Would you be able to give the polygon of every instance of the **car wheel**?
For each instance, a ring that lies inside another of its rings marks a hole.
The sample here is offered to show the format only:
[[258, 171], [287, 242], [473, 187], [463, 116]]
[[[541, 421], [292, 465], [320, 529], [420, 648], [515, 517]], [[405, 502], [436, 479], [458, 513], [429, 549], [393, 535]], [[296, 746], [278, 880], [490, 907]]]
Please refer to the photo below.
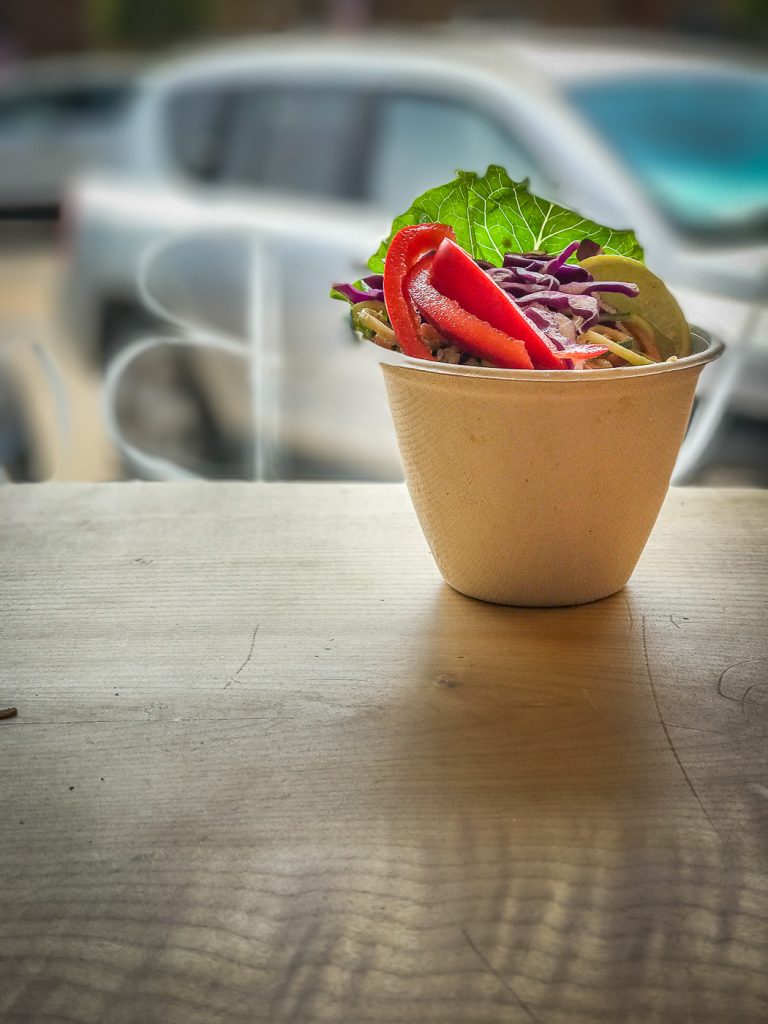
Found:
[[[206, 371], [206, 362], [196, 350], [169, 346], [159, 346], [139, 356], [127, 369], [121, 382], [117, 399], [117, 417], [126, 439], [142, 451], [165, 458], [199, 475], [210, 478], [248, 478], [252, 465], [252, 438], [222, 415], [222, 387], [220, 374], [215, 387], [211, 374]], [[143, 338], [177, 336], [179, 332], [171, 325], [157, 320], [140, 308], [124, 303], [109, 303], [104, 311], [100, 349], [104, 366], [129, 344]], [[240, 394], [245, 381], [238, 365], [238, 374], [229, 374], [228, 392], [231, 404], [241, 406], [249, 397]], [[124, 458], [123, 476], [136, 476], [136, 467]]]
[[137, 339], [155, 333], [175, 333], [174, 328], [160, 322], [150, 313], [135, 302], [119, 299], [108, 299], [103, 304], [99, 325], [98, 348], [101, 365], [106, 365], [118, 352]]
[[43, 478], [40, 468], [37, 447], [29, 417], [20, 391], [11, 376], [4, 367], [0, 377], [0, 482], [35, 482]]

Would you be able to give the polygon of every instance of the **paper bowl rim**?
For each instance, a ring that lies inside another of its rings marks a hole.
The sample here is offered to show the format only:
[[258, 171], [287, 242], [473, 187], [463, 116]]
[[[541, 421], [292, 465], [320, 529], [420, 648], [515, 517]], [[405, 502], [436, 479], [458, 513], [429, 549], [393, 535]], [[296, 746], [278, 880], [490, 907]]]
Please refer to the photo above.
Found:
[[724, 342], [698, 326], [691, 325], [692, 343], [699, 342], [699, 350], [671, 362], [666, 361], [643, 366], [614, 367], [609, 369], [567, 370], [509, 369], [492, 367], [470, 366], [425, 360], [384, 349], [380, 351], [379, 359], [383, 369], [390, 367], [405, 368], [421, 372], [479, 379], [551, 382], [594, 382], [653, 375], [700, 367], [721, 356], [726, 348]]

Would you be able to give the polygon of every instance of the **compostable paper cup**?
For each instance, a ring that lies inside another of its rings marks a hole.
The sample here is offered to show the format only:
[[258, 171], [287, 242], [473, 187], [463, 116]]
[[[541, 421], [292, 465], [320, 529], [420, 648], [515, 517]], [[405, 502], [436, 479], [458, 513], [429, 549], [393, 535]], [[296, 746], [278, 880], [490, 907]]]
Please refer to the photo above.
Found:
[[439, 570], [448, 584], [466, 595], [495, 603], [528, 606], [552, 606], [587, 603], [620, 591], [632, 574], [661, 508], [690, 415], [697, 379], [704, 365], [722, 354], [723, 345], [694, 327], [691, 355], [676, 361], [641, 367], [571, 371], [506, 370], [428, 362], [391, 353], [382, 359], [382, 368], [411, 500]]

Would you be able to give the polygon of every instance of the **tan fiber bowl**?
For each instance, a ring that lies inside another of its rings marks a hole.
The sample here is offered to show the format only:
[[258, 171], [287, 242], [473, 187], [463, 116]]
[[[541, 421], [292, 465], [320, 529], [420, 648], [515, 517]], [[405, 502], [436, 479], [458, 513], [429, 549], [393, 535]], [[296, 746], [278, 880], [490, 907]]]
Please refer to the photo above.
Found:
[[382, 367], [410, 495], [428, 544], [445, 581], [464, 594], [495, 603], [531, 606], [580, 604], [608, 596], [622, 588], [633, 571], [661, 508], [690, 415], [697, 379], [704, 365], [721, 354], [723, 345], [694, 328], [691, 355], [676, 362], [637, 368], [578, 371], [518, 371], [454, 366], [387, 354]]

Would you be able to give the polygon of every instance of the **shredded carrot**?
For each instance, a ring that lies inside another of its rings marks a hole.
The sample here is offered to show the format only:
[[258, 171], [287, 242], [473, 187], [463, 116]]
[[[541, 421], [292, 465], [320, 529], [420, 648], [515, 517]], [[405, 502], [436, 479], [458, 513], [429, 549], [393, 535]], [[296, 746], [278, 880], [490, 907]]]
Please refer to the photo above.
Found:
[[599, 333], [595, 330], [589, 330], [582, 336], [583, 340], [590, 343], [603, 345], [609, 349], [611, 353], [636, 366], [652, 365], [655, 361], [650, 359], [623, 346], [607, 336], [602, 332]]

